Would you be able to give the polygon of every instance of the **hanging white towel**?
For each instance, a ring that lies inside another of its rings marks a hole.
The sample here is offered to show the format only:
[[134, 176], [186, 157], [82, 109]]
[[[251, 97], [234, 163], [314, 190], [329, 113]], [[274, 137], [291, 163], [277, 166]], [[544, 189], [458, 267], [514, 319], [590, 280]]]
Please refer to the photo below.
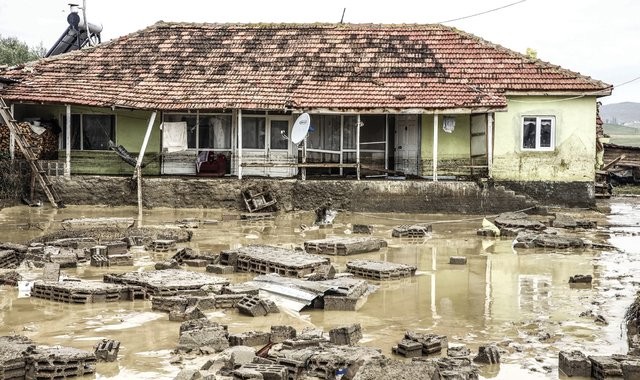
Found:
[[187, 149], [187, 122], [164, 122], [162, 125], [162, 139], [163, 151], [170, 152], [183, 151]]

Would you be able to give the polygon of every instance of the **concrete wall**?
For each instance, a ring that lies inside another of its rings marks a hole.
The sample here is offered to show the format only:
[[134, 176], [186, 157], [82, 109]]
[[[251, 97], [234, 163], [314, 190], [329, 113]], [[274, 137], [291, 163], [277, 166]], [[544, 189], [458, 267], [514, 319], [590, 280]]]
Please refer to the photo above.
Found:
[[[525, 182], [532, 181], [575, 182], [593, 182], [595, 174], [596, 112], [596, 97], [584, 97], [570, 100], [552, 101], [569, 98], [565, 96], [559, 97], [540, 96], [536, 97], [508, 97], [508, 112], [495, 113], [493, 177], [496, 181], [516, 181]], [[555, 116], [555, 149], [551, 151], [525, 151], [521, 150], [522, 119], [524, 115], [539, 116]]]
[[[291, 179], [276, 180], [262, 179], [202, 178], [163, 178], [143, 178], [143, 194], [145, 207], [212, 208], [228, 208], [246, 211], [241, 196], [241, 191], [248, 188], [269, 188], [278, 201], [279, 208], [283, 210], [312, 210], [324, 205], [330, 205], [337, 209], [368, 212], [454, 213], [468, 213], [479, 214], [518, 210], [529, 207], [534, 204], [524, 197], [489, 186], [482, 188], [474, 182], [387, 181], [379, 180], [365, 180], [361, 181], [343, 180], [303, 181]], [[70, 180], [58, 176], [52, 179], [65, 204], [114, 205], [137, 205], [137, 194], [130, 177], [88, 176], [72, 176]]]
[[[463, 174], [468, 174], [468, 170], [465, 170], [459, 167], [470, 164], [470, 147], [471, 143], [470, 126], [471, 114], [462, 114], [460, 115], [453, 115], [456, 119], [455, 130], [451, 133], [445, 133], [442, 129], [444, 115], [439, 115], [438, 126], [438, 172], [440, 175]], [[433, 149], [433, 133], [434, 115], [422, 115], [421, 125], [422, 129], [421, 152], [422, 174], [428, 176], [432, 175]]]

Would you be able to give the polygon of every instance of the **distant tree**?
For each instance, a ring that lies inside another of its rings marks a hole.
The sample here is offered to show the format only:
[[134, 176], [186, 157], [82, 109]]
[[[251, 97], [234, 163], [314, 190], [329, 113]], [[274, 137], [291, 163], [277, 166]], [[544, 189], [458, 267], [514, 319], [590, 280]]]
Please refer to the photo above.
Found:
[[37, 47], [31, 48], [25, 43], [19, 40], [15, 37], [4, 37], [0, 34], [0, 65], [7, 65], [11, 66], [20, 64], [41, 58], [46, 53], [42, 43]]
[[525, 53], [529, 58], [533, 59], [537, 59], [537, 52], [535, 49], [531, 48], [527, 48]]

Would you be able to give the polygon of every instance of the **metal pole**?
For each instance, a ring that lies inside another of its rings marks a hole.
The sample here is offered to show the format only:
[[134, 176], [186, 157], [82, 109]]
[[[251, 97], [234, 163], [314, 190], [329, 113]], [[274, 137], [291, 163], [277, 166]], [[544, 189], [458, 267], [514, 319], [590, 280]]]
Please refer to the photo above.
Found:
[[82, 10], [83, 14], [83, 18], [85, 26], [87, 39], [89, 47], [90, 46], [92, 46], [92, 43], [90, 35], [89, 26], [86, 15], [86, 0], [83, 0], [83, 5]]
[[357, 176], [357, 180], [360, 180], [360, 133], [361, 121], [360, 114], [357, 115], [356, 136], [356, 162]]
[[490, 178], [492, 178], [492, 173], [493, 151], [493, 141], [494, 113], [487, 113], [487, 131], [486, 135], [487, 139], [487, 154], [488, 176]]
[[[15, 136], [14, 132], [12, 128], [9, 128], [10, 132], [10, 144], [9, 142], [10, 157], [11, 161], [14, 161], [15, 157]], [[15, 104], [11, 104], [10, 108], [11, 116], [15, 121], [14, 105]]]
[[[343, 164], [344, 160], [343, 155], [344, 157], [344, 115], [340, 115], [340, 147], [339, 164]], [[342, 165], [339, 170], [340, 177], [341, 176], [343, 175], [343, 170]]]
[[[302, 154], [302, 162], [304, 165], [307, 161], [307, 138], [306, 135], [303, 141]], [[306, 181], [306, 167], [303, 166], [301, 172], [301, 177], [302, 181]]]
[[70, 167], [71, 161], [70, 157], [71, 151], [71, 106], [66, 104], [66, 125], [65, 152], [66, 156], [65, 161], [64, 175], [66, 178], [70, 178], [70, 171], [71, 173]]
[[439, 126], [438, 118], [438, 114], [434, 114], [433, 133], [433, 181], [436, 182], [438, 181], [437, 176], [437, 170], [438, 150], [438, 124]]
[[237, 155], [238, 169], [237, 167], [238, 175], [238, 179], [242, 179], [242, 113], [241, 109], [239, 110], [238, 111], [238, 150]]

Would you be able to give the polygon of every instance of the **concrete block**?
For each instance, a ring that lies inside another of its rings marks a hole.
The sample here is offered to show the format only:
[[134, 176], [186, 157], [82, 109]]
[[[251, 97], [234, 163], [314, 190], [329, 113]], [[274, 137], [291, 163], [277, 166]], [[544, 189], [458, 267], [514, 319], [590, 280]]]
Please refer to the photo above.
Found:
[[373, 225], [357, 224], [353, 224], [352, 228], [352, 232], [355, 234], [372, 234], [374, 230], [374, 229]]
[[111, 362], [116, 361], [120, 346], [120, 342], [115, 340], [110, 340], [104, 339], [100, 342], [94, 346], [94, 353], [98, 361]]
[[274, 326], [271, 326], [271, 334], [270, 341], [273, 343], [281, 343], [288, 339], [292, 339], [296, 337], [297, 333], [296, 329], [291, 326], [278, 325]]
[[466, 265], [467, 263], [467, 257], [463, 256], [450, 256], [449, 263], [449, 264], [460, 265]]
[[478, 355], [472, 360], [477, 363], [490, 364], [500, 364], [500, 355], [497, 347], [490, 345], [488, 346], [480, 346], [479, 348]]
[[341, 327], [329, 330], [330, 342], [339, 345], [355, 345], [362, 337], [362, 330], [360, 324], [353, 324]]
[[559, 354], [559, 369], [567, 376], [571, 377], [576, 376], [587, 377], [591, 376], [592, 367], [591, 362], [586, 355], [579, 351], [561, 351]]
[[235, 272], [235, 270], [234, 266], [228, 265], [212, 264], [214, 265], [207, 265], [206, 267], [206, 271], [211, 273], [220, 274], [231, 274]]
[[261, 347], [267, 345], [271, 340], [271, 335], [269, 332], [251, 331], [247, 331], [242, 333], [229, 335], [229, 342], [230, 346], [259, 346]]
[[260, 298], [253, 296], [247, 295], [238, 302], [237, 307], [240, 313], [254, 317], [259, 316], [263, 316], [268, 314], [268, 310], [266, 306], [262, 303]]

